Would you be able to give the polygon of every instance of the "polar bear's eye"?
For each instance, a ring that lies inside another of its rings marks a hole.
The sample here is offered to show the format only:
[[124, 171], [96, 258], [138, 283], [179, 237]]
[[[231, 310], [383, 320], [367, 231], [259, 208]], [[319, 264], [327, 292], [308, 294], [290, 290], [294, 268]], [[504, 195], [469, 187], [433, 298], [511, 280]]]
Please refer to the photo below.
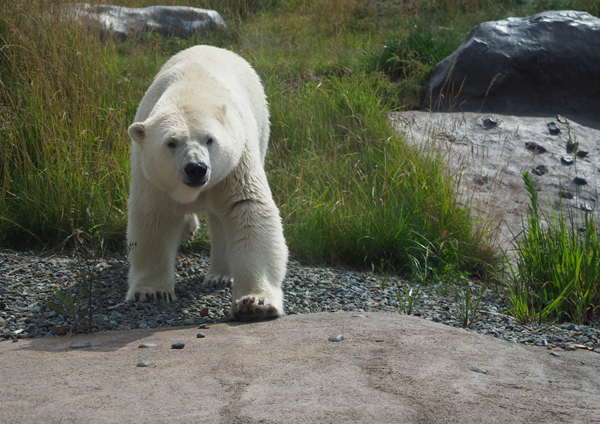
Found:
[[212, 137], [209, 137], [206, 142], [207, 146], [208, 145], [212, 144], [214, 140], [213, 139]]
[[170, 138], [167, 142], [167, 147], [170, 149], [175, 149], [177, 146], [175, 140], [171, 139]]

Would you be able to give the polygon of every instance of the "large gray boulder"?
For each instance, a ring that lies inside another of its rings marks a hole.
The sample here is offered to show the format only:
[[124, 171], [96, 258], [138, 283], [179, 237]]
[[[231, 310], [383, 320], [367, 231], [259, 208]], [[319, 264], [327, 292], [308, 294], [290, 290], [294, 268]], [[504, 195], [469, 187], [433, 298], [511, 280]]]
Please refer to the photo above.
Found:
[[101, 5], [93, 5], [81, 3], [74, 3], [61, 6], [60, 12], [69, 20], [86, 23], [91, 27], [99, 28], [102, 32], [124, 39], [143, 32], [156, 32], [163, 35], [186, 38], [200, 32], [226, 29], [226, 23], [217, 11], [185, 6], [152, 6], [144, 8], [132, 8], [119, 6]]
[[514, 18], [484, 23], [474, 28], [463, 44], [452, 54], [438, 64], [431, 78], [422, 107], [429, 110], [478, 111], [527, 115], [536, 115], [541, 113], [585, 115], [597, 120], [600, 108], [600, 20], [587, 13], [572, 11], [553, 11], [540, 13], [526, 18]]

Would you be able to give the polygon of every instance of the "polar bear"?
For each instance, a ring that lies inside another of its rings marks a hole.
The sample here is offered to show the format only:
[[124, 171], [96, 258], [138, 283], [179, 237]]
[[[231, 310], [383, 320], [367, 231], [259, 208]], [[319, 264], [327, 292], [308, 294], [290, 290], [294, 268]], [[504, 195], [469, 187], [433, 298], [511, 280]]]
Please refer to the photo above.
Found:
[[284, 314], [282, 284], [286, 271], [288, 253], [279, 212], [272, 198], [264, 167], [269, 135], [269, 113], [265, 92], [258, 76], [249, 63], [233, 52], [209, 46], [195, 46], [179, 53], [165, 63], [141, 101], [133, 124], [127, 129], [132, 141], [131, 156], [131, 180], [128, 208], [127, 238], [130, 247], [127, 301], [155, 301], [168, 303], [174, 301], [175, 261], [179, 243], [190, 241], [198, 227], [197, 212], [206, 212], [210, 241], [210, 265], [204, 280], [205, 285], [232, 285], [232, 318], [242, 320], [276, 317]]

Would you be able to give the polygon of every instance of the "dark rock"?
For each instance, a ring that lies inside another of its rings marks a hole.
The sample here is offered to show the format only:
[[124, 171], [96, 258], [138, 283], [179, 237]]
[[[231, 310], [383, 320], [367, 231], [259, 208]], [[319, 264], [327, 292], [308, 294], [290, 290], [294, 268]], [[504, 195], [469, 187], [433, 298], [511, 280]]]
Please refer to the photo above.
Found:
[[588, 155], [588, 151], [578, 150], [577, 153], [577, 157], [580, 158], [584, 158]]
[[144, 8], [132, 8], [119, 6], [101, 5], [92, 5], [83, 3], [63, 4], [59, 10], [63, 15], [65, 19], [86, 23], [89, 27], [98, 29], [104, 34], [114, 35], [121, 39], [125, 39], [139, 33], [152, 32], [167, 36], [175, 36], [183, 38], [187, 38], [197, 33], [218, 30], [226, 30], [226, 24], [217, 11], [184, 6], [151, 6]]
[[560, 353], [556, 352], [552, 351], [554, 352], [550, 352], [550, 355], [557, 357], [561, 357]]
[[344, 340], [344, 339], [343, 335], [339, 334], [335, 335], [332, 335], [328, 340], [332, 342], [338, 342]]
[[171, 345], [171, 348], [174, 349], [182, 349], [186, 346], [184, 345], [186, 344], [179, 342]]
[[487, 175], [477, 174], [476, 174], [473, 179], [476, 184], [480, 185], [484, 186], [483, 185], [487, 184], [487, 183], [489, 179]]
[[561, 157], [561, 163], [563, 163], [565, 165], [570, 165], [574, 163], [574, 157], [571, 155], [566, 155]]
[[541, 176], [547, 173], [548, 171], [547, 167], [544, 165], [538, 165], [538, 166], [533, 169], [532, 168], [532, 173], [536, 175]]
[[555, 122], [551, 122], [547, 124], [549, 132], [552, 135], [556, 135], [560, 134], [561, 131], [557, 124]]
[[483, 119], [483, 124], [484, 128], [489, 129], [494, 128], [499, 124], [494, 116], [488, 116]]
[[153, 365], [153, 363], [149, 361], [145, 360], [141, 361], [135, 366], [140, 367], [148, 367]]
[[560, 197], [563, 198], [568, 199], [572, 199], [573, 197], [573, 196], [570, 192], [563, 190], [561, 190], [560, 193]]
[[533, 142], [526, 142], [525, 145], [526, 149], [527, 149], [536, 153], [544, 153], [548, 150], [547, 149], [537, 143]]
[[198, 333], [197, 336], [197, 338], [204, 338], [207, 336], [203, 333]]
[[[597, 53], [600, 49], [600, 19], [587, 13], [574, 11], [548, 11], [524, 18], [508, 18], [504, 20], [483, 23], [473, 29], [463, 44], [452, 54], [439, 63], [432, 74], [422, 105], [423, 109], [444, 110], [480, 111], [487, 113], [524, 114], [551, 113], [572, 113], [593, 118], [600, 108], [600, 85], [597, 80], [600, 73], [600, 61]], [[444, 104], [442, 99], [452, 99], [452, 104]]]
[[573, 180], [574, 183], [579, 186], [588, 184], [586, 180], [582, 178], [578, 177], [575, 177]]

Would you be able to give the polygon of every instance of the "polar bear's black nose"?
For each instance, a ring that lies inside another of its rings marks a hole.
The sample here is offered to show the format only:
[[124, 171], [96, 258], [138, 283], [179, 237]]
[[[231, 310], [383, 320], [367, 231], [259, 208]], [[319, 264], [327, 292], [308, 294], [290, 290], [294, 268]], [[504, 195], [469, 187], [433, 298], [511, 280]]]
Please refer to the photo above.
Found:
[[206, 175], [208, 169], [206, 165], [207, 164], [195, 162], [190, 162], [184, 166], [184, 171], [190, 181], [187, 184], [191, 186], [196, 186], [200, 185], [204, 183], [203, 179]]

